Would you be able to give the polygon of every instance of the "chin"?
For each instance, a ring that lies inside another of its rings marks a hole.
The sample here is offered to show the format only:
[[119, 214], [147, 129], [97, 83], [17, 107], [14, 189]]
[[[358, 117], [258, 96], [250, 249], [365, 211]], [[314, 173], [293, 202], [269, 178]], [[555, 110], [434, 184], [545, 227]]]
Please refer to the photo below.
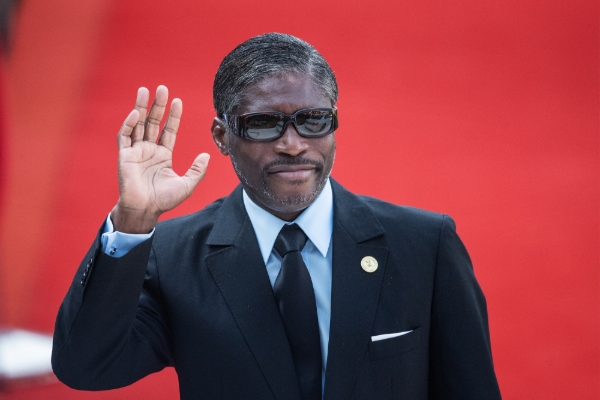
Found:
[[319, 195], [326, 183], [326, 180], [320, 179], [316, 181], [304, 181], [290, 182], [283, 187], [272, 187], [265, 182], [263, 193], [263, 196], [270, 200], [273, 206], [277, 206], [291, 209], [287, 211], [299, 211], [304, 209], [310, 205]]
[[283, 208], [288, 209], [286, 208], [294, 209], [296, 208], [303, 209], [309, 206], [316, 198], [319, 195], [313, 191], [308, 192], [284, 193], [275, 193], [266, 189], [264, 193], [274, 209]]
[[250, 188], [246, 188], [247, 193], [249, 189], [253, 192], [255, 200], [263, 208], [282, 219], [289, 220], [293, 219], [304, 210], [313, 203], [320, 193], [324, 184], [316, 186], [312, 185], [308, 188], [293, 187], [288, 190], [276, 190], [265, 185], [261, 190], [257, 191]]
[[277, 216], [277, 214], [298, 214], [311, 205], [321, 192], [325, 185], [329, 175], [323, 176], [322, 170], [317, 171], [316, 176], [306, 180], [288, 181], [283, 182], [269, 179], [264, 176], [259, 180], [253, 182], [244, 175], [237, 167], [237, 163], [233, 162], [234, 169], [246, 191], [255, 203], [264, 209], [271, 212]]

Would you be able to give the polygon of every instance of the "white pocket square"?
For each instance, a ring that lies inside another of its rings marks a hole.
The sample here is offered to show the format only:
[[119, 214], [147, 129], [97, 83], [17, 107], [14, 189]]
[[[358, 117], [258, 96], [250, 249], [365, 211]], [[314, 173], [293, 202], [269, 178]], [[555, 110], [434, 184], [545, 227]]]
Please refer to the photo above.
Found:
[[404, 335], [409, 333], [413, 331], [411, 330], [407, 331], [399, 332], [395, 333], [385, 334], [373, 336], [371, 337], [372, 341], [373, 342], [388, 339]]

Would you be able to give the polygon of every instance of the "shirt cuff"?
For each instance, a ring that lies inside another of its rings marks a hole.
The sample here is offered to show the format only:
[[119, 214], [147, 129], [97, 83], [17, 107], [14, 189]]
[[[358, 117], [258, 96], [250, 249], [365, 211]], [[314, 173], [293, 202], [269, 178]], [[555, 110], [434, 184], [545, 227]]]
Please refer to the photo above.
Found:
[[109, 214], [104, 225], [104, 230], [101, 236], [102, 251], [109, 256], [117, 258], [124, 256], [135, 246], [150, 238], [153, 234], [155, 230], [154, 228], [149, 234], [131, 234], [115, 231]]

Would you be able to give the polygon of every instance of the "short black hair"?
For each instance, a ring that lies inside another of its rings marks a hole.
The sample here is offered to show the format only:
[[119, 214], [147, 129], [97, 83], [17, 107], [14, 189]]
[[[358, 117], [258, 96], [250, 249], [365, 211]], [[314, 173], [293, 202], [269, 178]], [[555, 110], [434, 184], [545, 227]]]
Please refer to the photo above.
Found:
[[309, 76], [333, 105], [337, 102], [338, 90], [336, 79], [332, 69], [319, 52], [310, 44], [291, 35], [278, 33], [266, 33], [252, 38], [240, 44], [223, 59], [216, 74], [213, 87], [213, 100], [216, 113], [220, 116], [227, 113], [231, 113], [242, 102], [244, 91], [251, 85], [256, 83], [269, 76], [284, 73], [293, 73]]

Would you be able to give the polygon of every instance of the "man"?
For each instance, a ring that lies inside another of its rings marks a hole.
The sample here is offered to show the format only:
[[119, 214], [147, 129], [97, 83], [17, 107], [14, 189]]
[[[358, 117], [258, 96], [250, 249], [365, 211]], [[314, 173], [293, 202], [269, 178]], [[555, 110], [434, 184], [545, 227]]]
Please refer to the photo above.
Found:
[[77, 389], [100, 390], [124, 386], [167, 366], [176, 367], [182, 399], [230, 399], [500, 399], [492, 362], [484, 298], [474, 277], [470, 261], [449, 217], [393, 205], [371, 198], [355, 196], [329, 178], [335, 154], [337, 84], [329, 65], [311, 45], [289, 35], [267, 34], [243, 42], [224, 59], [216, 75], [213, 94], [217, 115], [212, 124], [213, 139], [222, 154], [230, 157], [241, 184], [231, 195], [195, 214], [157, 224], [158, 216], [185, 200], [207, 172], [208, 154], [200, 154], [185, 175], [179, 178], [171, 169], [171, 155], [182, 109], [181, 100], [173, 99], [166, 124], [159, 136], [159, 127], [167, 102], [167, 89], [160, 86], [148, 114], [148, 90], [139, 89], [135, 110], [128, 115], [118, 135], [120, 198], [77, 272], [57, 318], [53, 357], [54, 372], [63, 382]]

